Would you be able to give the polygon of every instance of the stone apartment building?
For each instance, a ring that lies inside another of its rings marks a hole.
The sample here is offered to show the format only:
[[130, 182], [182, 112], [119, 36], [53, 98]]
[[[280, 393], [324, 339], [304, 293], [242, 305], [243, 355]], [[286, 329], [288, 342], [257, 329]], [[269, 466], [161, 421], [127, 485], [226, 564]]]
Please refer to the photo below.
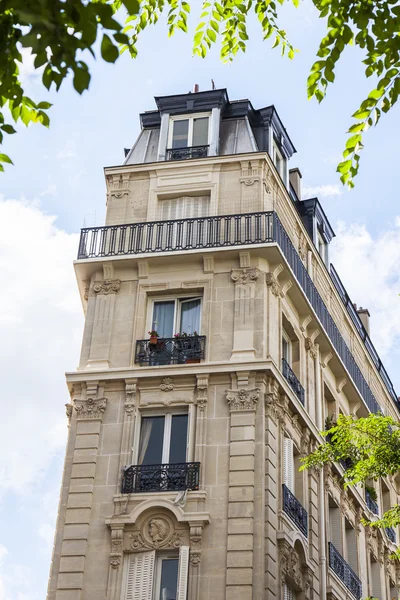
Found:
[[66, 376], [72, 400], [67, 406], [69, 434], [47, 600], [281, 600], [356, 599], [372, 595], [382, 600], [397, 599], [398, 570], [390, 558], [399, 533], [392, 529], [373, 532], [361, 525], [362, 518], [379, 514], [397, 500], [398, 478], [374, 482], [377, 499], [360, 488], [342, 489], [341, 480], [346, 464], [336, 464], [324, 471], [298, 472], [299, 461], [322, 441], [319, 431], [340, 413], [362, 416], [378, 411], [398, 417], [399, 407], [395, 391], [369, 337], [368, 311], [355, 308], [329, 260], [329, 246], [334, 233], [317, 198], [301, 200], [300, 170], [288, 168], [295, 148], [273, 105], [256, 110], [249, 100], [230, 101], [224, 89], [155, 98], [157, 109], [141, 114], [141, 133], [121, 165], [106, 168], [107, 213], [105, 226], [82, 229], [75, 271], [86, 319], [79, 368]]

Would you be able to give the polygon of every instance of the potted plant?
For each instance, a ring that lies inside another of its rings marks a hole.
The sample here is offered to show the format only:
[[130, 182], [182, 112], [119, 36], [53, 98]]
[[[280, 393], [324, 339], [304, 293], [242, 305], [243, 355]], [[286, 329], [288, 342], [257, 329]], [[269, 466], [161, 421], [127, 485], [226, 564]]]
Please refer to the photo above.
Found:
[[153, 329], [154, 330], [149, 331], [148, 333], [150, 337], [149, 344], [152, 345], [157, 345], [158, 339], [158, 335], [157, 331]]
[[175, 334], [176, 346], [178, 351], [181, 355], [182, 362], [185, 362], [187, 364], [196, 363], [200, 362], [199, 354], [200, 348], [198, 334], [195, 330], [193, 333], [189, 333], [184, 332]]

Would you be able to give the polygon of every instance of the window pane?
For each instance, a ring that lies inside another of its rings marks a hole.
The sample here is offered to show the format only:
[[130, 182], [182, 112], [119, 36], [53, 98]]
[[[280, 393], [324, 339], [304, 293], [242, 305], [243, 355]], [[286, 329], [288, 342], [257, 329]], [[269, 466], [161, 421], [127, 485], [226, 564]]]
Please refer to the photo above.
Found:
[[184, 301], [181, 302], [181, 314], [180, 333], [186, 333], [188, 334], [199, 333], [200, 323], [200, 315], [201, 299], [194, 299], [196, 300]]
[[193, 146], [206, 145], [208, 144], [208, 127], [209, 121], [208, 117], [204, 118], [200, 118], [194, 119], [193, 124], [193, 137], [192, 144]]
[[174, 415], [172, 418], [171, 435], [169, 463], [179, 463], [186, 462], [187, 435], [188, 415]]
[[146, 417], [142, 419], [138, 462], [139, 465], [145, 465], [162, 464], [162, 456], [164, 432], [164, 422], [165, 418], [161, 415], [156, 417]]
[[165, 559], [162, 560], [161, 577], [160, 591], [159, 600], [176, 600], [177, 596], [178, 568], [179, 559]]
[[152, 328], [158, 332], [159, 337], [172, 337], [173, 333], [173, 327], [175, 307], [175, 301], [171, 301], [161, 302], [154, 302], [153, 317]]
[[177, 120], [173, 122], [173, 131], [172, 148], [183, 148], [188, 146], [188, 134], [189, 120], [185, 119], [186, 120]]

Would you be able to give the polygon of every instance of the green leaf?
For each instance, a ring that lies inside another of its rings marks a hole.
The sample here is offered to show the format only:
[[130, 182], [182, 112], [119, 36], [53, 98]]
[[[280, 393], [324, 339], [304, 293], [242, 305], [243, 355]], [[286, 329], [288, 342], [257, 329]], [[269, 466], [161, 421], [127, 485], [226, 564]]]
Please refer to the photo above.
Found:
[[81, 68], [76, 68], [74, 75], [73, 84], [76, 91], [80, 94], [82, 94], [84, 90], [88, 89], [91, 77], [87, 69]]
[[37, 106], [38, 109], [45, 109], [43, 110], [49, 109], [52, 105], [52, 104], [48, 102], [43, 101], [37, 104]]
[[16, 133], [16, 130], [12, 126], [8, 124], [5, 124], [1, 126], [1, 130], [8, 134], [12, 134]]
[[107, 34], [103, 34], [101, 45], [101, 54], [103, 58], [106, 62], [114, 63], [117, 59], [119, 55], [118, 49], [112, 42], [110, 38]]
[[12, 160], [5, 154], [0, 154], [0, 162], [11, 164], [13, 164]]
[[129, 15], [138, 14], [140, 9], [140, 5], [138, 0], [122, 0], [122, 2], [127, 10], [129, 14]]

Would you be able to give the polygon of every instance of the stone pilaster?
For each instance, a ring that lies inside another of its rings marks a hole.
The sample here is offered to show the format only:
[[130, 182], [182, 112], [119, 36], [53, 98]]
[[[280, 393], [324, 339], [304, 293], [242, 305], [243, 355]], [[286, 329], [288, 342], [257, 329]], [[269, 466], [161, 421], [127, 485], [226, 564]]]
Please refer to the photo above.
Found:
[[236, 269], [231, 272], [231, 278], [234, 282], [235, 286], [234, 315], [234, 331], [233, 348], [231, 357], [231, 361], [249, 360], [255, 358], [254, 335], [254, 318], [255, 312], [254, 307], [255, 303], [256, 283], [259, 277], [259, 269], [250, 267], [250, 260], [245, 252], [241, 258], [241, 265], [249, 265], [240, 269]]
[[[137, 416], [136, 391], [137, 391], [137, 379], [127, 379], [125, 382], [125, 397], [123, 423], [120, 454], [119, 469], [119, 473], [121, 474], [123, 468], [131, 463], [132, 453], [132, 445], [133, 441], [135, 424]], [[117, 493], [120, 493], [120, 488], [121, 480], [119, 476]]]
[[106, 600], [118, 600], [120, 596], [121, 570], [123, 566], [123, 547], [124, 525], [114, 525], [111, 529], [111, 548], [108, 583]]
[[112, 328], [113, 324], [116, 295], [120, 288], [120, 280], [116, 279], [106, 279], [102, 281], [97, 281], [93, 284], [91, 292], [96, 296], [96, 302], [94, 312], [90, 351], [87, 367], [108, 368], [109, 364], [109, 357], [111, 342]]
[[83, 588], [83, 580], [94, 486], [96, 465], [102, 417], [106, 407], [107, 399], [99, 396], [98, 382], [91, 382], [87, 387], [86, 397], [73, 399], [71, 419], [71, 425], [75, 430], [75, 445], [73, 453], [72, 465], [65, 516], [59, 570], [55, 600], [81, 600]]
[[259, 388], [242, 387], [234, 390], [227, 390], [226, 395], [230, 410], [230, 454], [229, 477], [228, 517], [226, 600], [251, 600], [253, 596], [253, 554], [254, 544], [253, 539], [254, 517], [255, 467], [255, 415], [260, 392]]
[[277, 381], [270, 377], [267, 383], [266, 404], [265, 435], [265, 553], [265, 598], [279, 598], [279, 585], [277, 534], [279, 527], [278, 518], [279, 486], [280, 482], [279, 471], [279, 450], [281, 442], [280, 437], [280, 422], [281, 414], [279, 406], [279, 387]]

